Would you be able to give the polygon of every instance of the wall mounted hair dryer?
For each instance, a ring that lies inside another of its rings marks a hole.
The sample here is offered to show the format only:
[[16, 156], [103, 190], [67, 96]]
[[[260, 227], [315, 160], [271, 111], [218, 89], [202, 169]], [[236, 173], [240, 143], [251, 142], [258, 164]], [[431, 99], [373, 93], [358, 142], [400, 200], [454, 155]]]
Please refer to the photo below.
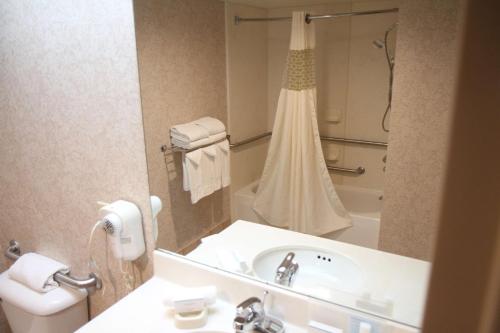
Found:
[[101, 208], [99, 211], [100, 217], [104, 224], [104, 228], [109, 236], [111, 243], [111, 247], [114, 254], [117, 259], [132, 261], [141, 256], [145, 251], [145, 244], [142, 223], [142, 216], [138, 207], [134, 204], [130, 202], [122, 200], [118, 200]]

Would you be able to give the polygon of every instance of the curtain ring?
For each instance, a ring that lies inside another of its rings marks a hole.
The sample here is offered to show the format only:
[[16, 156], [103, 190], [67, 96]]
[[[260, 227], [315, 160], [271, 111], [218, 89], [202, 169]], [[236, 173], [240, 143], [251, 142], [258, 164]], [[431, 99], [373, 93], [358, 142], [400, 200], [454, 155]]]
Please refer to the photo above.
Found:
[[310, 24], [312, 20], [311, 21], [310, 14], [306, 14], [305, 17], [305, 22], [308, 24]]

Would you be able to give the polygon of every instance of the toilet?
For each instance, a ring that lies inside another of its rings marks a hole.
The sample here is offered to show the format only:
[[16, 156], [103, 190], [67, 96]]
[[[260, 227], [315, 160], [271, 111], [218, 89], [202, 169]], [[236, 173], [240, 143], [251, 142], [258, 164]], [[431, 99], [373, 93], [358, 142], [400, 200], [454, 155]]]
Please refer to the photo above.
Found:
[[87, 291], [60, 287], [45, 293], [39, 293], [9, 278], [8, 273], [4, 271], [0, 276], [0, 302], [10, 327], [13, 333], [66, 333], [74, 332], [88, 321], [87, 298]]

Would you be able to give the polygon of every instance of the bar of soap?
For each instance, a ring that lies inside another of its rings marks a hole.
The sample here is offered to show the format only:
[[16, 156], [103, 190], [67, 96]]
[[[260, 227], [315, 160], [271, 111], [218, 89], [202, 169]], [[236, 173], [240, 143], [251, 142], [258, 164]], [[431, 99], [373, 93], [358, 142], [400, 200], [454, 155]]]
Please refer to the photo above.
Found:
[[200, 328], [206, 325], [208, 318], [208, 312], [206, 308], [201, 311], [186, 313], [175, 313], [174, 317], [174, 321], [175, 325], [178, 329], [193, 329]]

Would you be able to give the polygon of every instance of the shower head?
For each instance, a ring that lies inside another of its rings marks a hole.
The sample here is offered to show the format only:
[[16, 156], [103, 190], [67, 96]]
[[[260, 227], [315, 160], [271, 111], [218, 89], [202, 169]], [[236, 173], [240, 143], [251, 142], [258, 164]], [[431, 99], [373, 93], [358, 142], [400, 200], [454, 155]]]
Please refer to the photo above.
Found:
[[381, 49], [385, 48], [385, 42], [383, 40], [379, 39], [372, 41], [373, 46], [379, 49]]

